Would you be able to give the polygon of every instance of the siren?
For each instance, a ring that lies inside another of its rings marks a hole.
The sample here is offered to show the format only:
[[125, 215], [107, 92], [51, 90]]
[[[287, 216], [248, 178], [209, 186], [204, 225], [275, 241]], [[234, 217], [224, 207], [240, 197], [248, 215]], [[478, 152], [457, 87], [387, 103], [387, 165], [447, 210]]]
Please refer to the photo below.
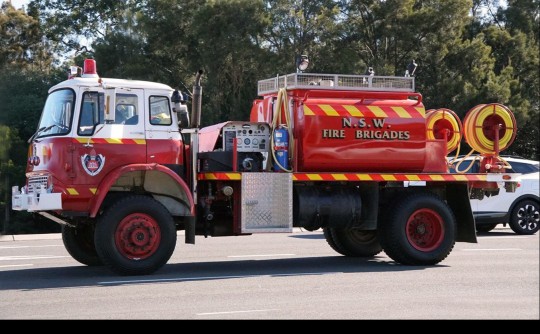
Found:
[[94, 77], [98, 78], [99, 77], [97, 73], [96, 61], [93, 59], [85, 59], [84, 61], [84, 65], [82, 77]]
[[469, 110], [464, 119], [464, 133], [465, 139], [471, 148], [482, 154], [498, 156], [500, 151], [504, 150], [512, 144], [515, 138], [517, 130], [515, 117], [511, 110], [505, 106], [497, 103], [479, 105]]
[[447, 154], [455, 150], [459, 146], [462, 136], [462, 125], [460, 120], [456, 113], [451, 110], [444, 108], [428, 110], [426, 114], [427, 138], [428, 140], [441, 139], [445, 139], [447, 143]]

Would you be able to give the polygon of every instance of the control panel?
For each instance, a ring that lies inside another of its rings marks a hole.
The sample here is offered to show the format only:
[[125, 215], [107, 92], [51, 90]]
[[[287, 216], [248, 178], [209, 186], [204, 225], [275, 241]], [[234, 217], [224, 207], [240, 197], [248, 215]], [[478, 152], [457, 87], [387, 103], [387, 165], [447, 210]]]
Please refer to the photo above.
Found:
[[235, 122], [230, 122], [225, 126], [223, 128], [223, 151], [233, 151], [233, 146], [234, 138], [237, 138], [237, 152], [268, 152], [270, 144], [270, 126], [266, 123], [257, 123]]

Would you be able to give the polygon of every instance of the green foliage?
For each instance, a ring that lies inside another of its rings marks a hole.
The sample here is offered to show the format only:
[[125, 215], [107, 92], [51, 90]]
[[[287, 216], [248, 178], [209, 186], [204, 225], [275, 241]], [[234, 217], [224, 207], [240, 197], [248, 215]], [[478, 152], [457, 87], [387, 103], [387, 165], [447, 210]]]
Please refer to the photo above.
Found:
[[[519, 130], [514, 144], [505, 152], [539, 160], [540, 66], [540, 29], [539, 0], [342, 0], [95, 0], [31, 0], [26, 12], [14, 9], [7, 1], [2, 4], [0, 17], [0, 159], [4, 164], [1, 173], [9, 174], [9, 185], [0, 177], [0, 199], [12, 185], [23, 183], [27, 152], [27, 140], [35, 130], [48, 88], [65, 78], [65, 73], [57, 65], [70, 62], [81, 65], [84, 58], [92, 56], [97, 60], [99, 74], [104, 77], [130, 78], [162, 82], [185, 91], [191, 89], [196, 71], [203, 68], [203, 126], [229, 120], [248, 120], [252, 101], [256, 96], [257, 80], [295, 71], [295, 57], [300, 54], [309, 55], [311, 72], [363, 74], [368, 66], [373, 66], [377, 75], [403, 75], [407, 65], [413, 58], [417, 62], [416, 85], [427, 108], [449, 107], [463, 117], [469, 109], [481, 103], [499, 102], [509, 106], [515, 114]], [[32, 231], [32, 217], [23, 213], [12, 213], [12, 231]]]

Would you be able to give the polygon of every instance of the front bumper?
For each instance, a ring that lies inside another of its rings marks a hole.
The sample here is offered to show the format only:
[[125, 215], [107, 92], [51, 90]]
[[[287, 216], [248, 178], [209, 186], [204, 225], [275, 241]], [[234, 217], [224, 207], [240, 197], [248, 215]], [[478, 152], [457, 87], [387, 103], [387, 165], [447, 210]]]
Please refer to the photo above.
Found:
[[12, 189], [12, 209], [19, 211], [25, 211], [32, 212], [39, 211], [62, 210], [62, 202], [61, 193], [49, 193], [44, 189], [36, 193], [32, 193], [28, 194], [20, 191], [18, 186], [14, 186]]

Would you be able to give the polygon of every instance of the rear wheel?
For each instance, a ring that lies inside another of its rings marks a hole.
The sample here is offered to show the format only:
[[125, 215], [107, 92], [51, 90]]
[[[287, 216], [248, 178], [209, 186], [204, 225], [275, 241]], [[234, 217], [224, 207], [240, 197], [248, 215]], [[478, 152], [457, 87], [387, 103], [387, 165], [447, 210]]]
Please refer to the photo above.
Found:
[[95, 242], [97, 252], [104, 263], [117, 273], [124, 275], [139, 275], [150, 274], [164, 265], [172, 255], [176, 244], [176, 229], [171, 215], [163, 205], [150, 197], [142, 196], [131, 196], [122, 199], [111, 206], [102, 216], [96, 227]]
[[387, 255], [397, 262], [409, 265], [431, 265], [436, 264], [446, 258], [453, 248], [455, 241], [455, 219], [452, 212], [445, 202], [433, 194], [427, 193], [414, 193], [406, 195], [399, 200], [384, 222], [379, 227], [381, 244]]
[[476, 230], [479, 232], [489, 232], [496, 228], [497, 224], [483, 224], [481, 225], [476, 225]]
[[65, 225], [62, 225], [62, 239], [65, 247], [69, 254], [77, 261], [85, 265], [92, 266], [98, 266], [102, 265], [102, 262], [98, 256], [94, 243], [94, 225], [82, 225], [77, 227], [73, 227]]
[[324, 228], [324, 235], [329, 245], [337, 252], [343, 255], [353, 257], [372, 257], [381, 252], [382, 248], [379, 242], [376, 231], [367, 231], [355, 229], [331, 228]]
[[538, 203], [532, 200], [524, 200], [516, 204], [512, 211], [509, 224], [511, 228], [515, 233], [525, 235], [530, 235], [536, 233], [539, 229], [540, 217], [539, 213], [540, 211]]

